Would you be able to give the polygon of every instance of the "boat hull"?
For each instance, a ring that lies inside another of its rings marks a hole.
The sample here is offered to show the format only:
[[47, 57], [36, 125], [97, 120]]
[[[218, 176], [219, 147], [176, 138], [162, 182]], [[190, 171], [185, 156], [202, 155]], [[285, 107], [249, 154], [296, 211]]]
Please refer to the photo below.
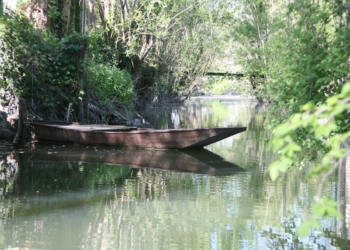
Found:
[[180, 149], [191, 148], [201, 148], [246, 130], [246, 127], [222, 128], [194, 129], [142, 129], [114, 126], [92, 125], [81, 125], [74, 123], [39, 121], [32, 121], [28, 123], [33, 139], [40, 141], [57, 141], [67, 143], [95, 145], [101, 145], [121, 147], [140, 148]]

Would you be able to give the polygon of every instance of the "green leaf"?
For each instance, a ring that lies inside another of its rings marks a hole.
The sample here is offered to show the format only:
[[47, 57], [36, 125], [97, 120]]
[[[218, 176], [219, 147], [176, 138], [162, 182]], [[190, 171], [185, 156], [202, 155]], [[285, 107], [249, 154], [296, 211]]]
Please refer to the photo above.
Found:
[[333, 116], [335, 116], [345, 111], [346, 109], [346, 105], [344, 104], [339, 103], [332, 109], [331, 114]]
[[281, 148], [282, 148], [285, 143], [284, 139], [280, 137], [276, 138], [275, 138], [271, 141], [270, 142], [268, 146], [270, 147], [268, 148], [272, 148], [276, 150], [277, 150]]
[[338, 98], [334, 96], [335, 97], [331, 97], [327, 99], [327, 104], [330, 105], [334, 105], [338, 103], [339, 101], [339, 99]]
[[342, 89], [341, 94], [345, 96], [348, 96], [350, 93], [350, 82], [349, 82], [345, 84]]
[[300, 110], [303, 111], [311, 110], [314, 106], [311, 102], [310, 102], [306, 104], [302, 106], [301, 106]]
[[317, 204], [313, 206], [312, 211], [313, 215], [319, 217], [326, 215], [326, 211], [327, 211], [325, 206], [322, 204]]
[[301, 237], [303, 238], [309, 235], [312, 229], [311, 225], [307, 222], [303, 222], [298, 228], [297, 230], [297, 234]]
[[321, 126], [316, 127], [315, 130], [315, 136], [318, 138], [328, 137], [331, 132], [333, 131], [337, 128], [336, 124], [332, 122], [329, 122]]
[[337, 201], [331, 200], [327, 198], [325, 198], [323, 199], [325, 203], [327, 203], [328, 206], [337, 207], [339, 205]]
[[335, 149], [329, 152], [329, 155], [333, 157], [332, 158], [336, 159], [340, 159], [344, 157], [347, 150], [347, 149], [342, 148], [339, 148]]
[[297, 232], [298, 235], [303, 238], [307, 236], [311, 233], [312, 229], [315, 228], [319, 227], [319, 223], [317, 219], [313, 218], [305, 221], [298, 227]]
[[291, 127], [287, 124], [284, 124], [280, 125], [275, 129], [274, 134], [275, 137], [283, 136], [287, 134], [291, 131]]
[[279, 168], [278, 164], [280, 163], [277, 162], [275, 162], [271, 164], [269, 168], [269, 174], [272, 181], [274, 181], [278, 178], [279, 174]]
[[330, 166], [331, 162], [332, 159], [327, 155], [326, 156], [322, 158], [321, 162], [322, 166], [316, 167], [315, 169], [319, 168], [320, 169], [324, 167], [325, 166]]
[[298, 113], [296, 114], [295, 114], [291, 117], [290, 122], [291, 122], [291, 126], [295, 127], [299, 127], [301, 124], [301, 115], [302, 114]]
[[337, 208], [331, 207], [327, 207], [326, 210], [326, 214], [327, 216], [331, 216], [336, 217], [342, 219], [343, 217], [343, 216], [339, 211]]
[[298, 152], [301, 151], [302, 148], [296, 143], [292, 143], [290, 144], [289, 145], [289, 150], [294, 153], [294, 152]]

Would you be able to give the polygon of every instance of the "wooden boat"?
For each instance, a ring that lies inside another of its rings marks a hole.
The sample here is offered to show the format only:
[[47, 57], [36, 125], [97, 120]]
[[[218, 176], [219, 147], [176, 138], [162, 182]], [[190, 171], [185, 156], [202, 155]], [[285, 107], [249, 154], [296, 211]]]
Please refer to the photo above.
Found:
[[127, 166], [131, 168], [148, 168], [202, 174], [213, 176], [226, 176], [234, 174], [245, 171], [235, 164], [225, 160], [220, 156], [206, 149], [191, 149], [183, 151], [173, 150], [155, 150], [133, 149], [124, 149], [120, 150], [108, 147], [86, 147], [78, 146], [78, 147], [62, 145], [53, 147], [47, 147], [40, 145], [37, 149], [28, 152], [28, 158], [30, 162], [35, 162], [35, 166], [40, 162], [69, 162], [98, 163], [119, 166]]
[[67, 143], [95, 145], [102, 145], [122, 147], [141, 148], [183, 149], [190, 148], [200, 148], [216, 142], [246, 130], [246, 127], [218, 128], [182, 129], [154, 129], [107, 125], [85, 125], [77, 123], [59, 122], [36, 120], [29, 121], [29, 127], [33, 139], [40, 141], [57, 141]]

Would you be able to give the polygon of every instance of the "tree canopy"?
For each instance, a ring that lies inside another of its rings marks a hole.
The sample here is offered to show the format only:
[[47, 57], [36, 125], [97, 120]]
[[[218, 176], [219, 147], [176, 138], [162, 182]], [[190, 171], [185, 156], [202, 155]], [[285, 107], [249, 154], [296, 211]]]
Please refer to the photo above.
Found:
[[[186, 89], [188, 95], [215, 58], [220, 38], [216, 31], [221, 24], [225, 6], [221, 4], [213, 5], [212, 1], [204, 0], [199, 2], [194, 0], [174, 2], [149, 0], [145, 1], [126, 0], [122, 1], [75, 0], [65, 1], [56, 0], [42, 1], [20, 1], [15, 12], [9, 10], [1, 15], [2, 35], [0, 41], [5, 49], [1, 51], [3, 60], [0, 74], [2, 87], [13, 86], [18, 94], [31, 101], [29, 109], [45, 118], [63, 119], [69, 102], [77, 106], [74, 120], [87, 121], [92, 117], [94, 122], [106, 122], [118, 113], [114, 107], [129, 102], [129, 106], [159, 105], [166, 94]], [[108, 110], [107, 116], [92, 113], [97, 110]], [[48, 95], [51, 91], [59, 94]]]

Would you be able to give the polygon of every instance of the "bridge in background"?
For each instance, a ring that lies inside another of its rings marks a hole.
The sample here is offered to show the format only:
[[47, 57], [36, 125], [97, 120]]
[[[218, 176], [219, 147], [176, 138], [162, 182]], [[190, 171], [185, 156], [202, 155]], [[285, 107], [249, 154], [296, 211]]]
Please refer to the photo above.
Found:
[[[208, 72], [204, 75], [207, 76], [225, 76], [230, 77], [241, 78], [245, 76], [243, 73], [237, 73], [221, 72]], [[264, 78], [266, 76], [262, 75], [258, 75], [258, 77]], [[256, 75], [249, 75], [252, 77], [256, 77]]]
[[208, 72], [204, 75], [209, 76], [220, 76], [235, 77], [239, 78], [244, 77], [244, 74], [242, 73], [237, 73], [221, 72]]

